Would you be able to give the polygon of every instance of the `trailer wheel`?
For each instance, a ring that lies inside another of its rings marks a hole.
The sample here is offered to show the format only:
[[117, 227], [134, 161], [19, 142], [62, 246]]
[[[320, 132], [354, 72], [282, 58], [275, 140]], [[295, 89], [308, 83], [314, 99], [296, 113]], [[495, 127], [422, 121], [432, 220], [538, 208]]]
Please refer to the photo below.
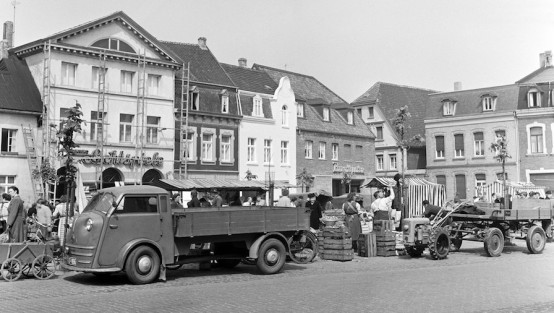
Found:
[[432, 257], [437, 260], [444, 259], [446, 258], [449, 252], [450, 248], [450, 238], [447, 231], [441, 227], [437, 227], [431, 231], [429, 239], [428, 248], [429, 246], [429, 251]]
[[2, 276], [6, 281], [11, 281], [9, 282], [15, 281], [21, 277], [23, 270], [23, 266], [21, 262], [17, 259], [15, 258], [7, 258], [2, 264], [0, 269]]
[[257, 266], [260, 271], [264, 274], [274, 274], [279, 272], [283, 267], [285, 263], [286, 259], [286, 251], [285, 247], [282, 242], [274, 238], [270, 238], [262, 243], [258, 252]]
[[535, 254], [540, 254], [544, 250], [546, 242], [546, 235], [544, 230], [539, 226], [535, 225], [528, 229], [526, 240], [527, 247], [530, 253]]
[[147, 284], [152, 282], [158, 278], [160, 269], [160, 259], [155, 250], [148, 246], [143, 245], [134, 249], [129, 255], [125, 264], [125, 271], [128, 278], [133, 284]]
[[504, 237], [501, 230], [497, 228], [491, 228], [486, 231], [484, 242], [484, 249], [488, 256], [492, 257], [496, 257], [500, 256], [503, 250], [504, 246]]
[[421, 257], [422, 253], [423, 254], [425, 247], [421, 246], [410, 246], [406, 247], [406, 249], [407, 254], [411, 257]]

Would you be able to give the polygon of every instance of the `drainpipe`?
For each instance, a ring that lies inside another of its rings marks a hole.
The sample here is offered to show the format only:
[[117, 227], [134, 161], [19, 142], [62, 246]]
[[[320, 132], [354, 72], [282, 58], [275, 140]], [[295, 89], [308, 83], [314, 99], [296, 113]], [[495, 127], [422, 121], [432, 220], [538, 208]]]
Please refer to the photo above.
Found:
[[[520, 161], [520, 148], [517, 146], [515, 150], [516, 151], [515, 156], [516, 160], [516, 174], [517, 182], [520, 182], [520, 166], [521, 168]], [[517, 111], [513, 111], [514, 120], [515, 124], [515, 131], [516, 129], [515, 136], [515, 144], [519, 145], [519, 127], [518, 122]]]

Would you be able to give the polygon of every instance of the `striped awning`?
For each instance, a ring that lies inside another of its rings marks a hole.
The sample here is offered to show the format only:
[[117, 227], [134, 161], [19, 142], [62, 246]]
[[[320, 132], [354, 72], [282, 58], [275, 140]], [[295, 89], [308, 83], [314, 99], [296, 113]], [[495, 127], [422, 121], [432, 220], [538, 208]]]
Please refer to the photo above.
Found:
[[[540, 197], [545, 197], [545, 191], [546, 187], [542, 186], [537, 186], [532, 183], [515, 182], [511, 181], [506, 181], [506, 185], [507, 193], [514, 196], [520, 193], [524, 192], [528, 194], [531, 192], [538, 192], [540, 195]], [[494, 193], [500, 196], [500, 197], [504, 197], [503, 181], [498, 180], [494, 182], [484, 186], [475, 187], [475, 196], [482, 197], [488, 202], [492, 202], [492, 194]]]
[[[207, 191], [212, 189], [227, 190], [232, 190], [251, 191], [255, 190], [260, 191], [270, 189], [267, 182], [255, 180], [242, 180], [220, 179], [203, 179], [199, 178], [195, 179], [178, 180], [172, 179], [161, 179], [153, 184], [170, 191], [189, 191], [195, 189], [199, 191]], [[294, 185], [281, 181], [276, 181], [274, 184], [274, 188], [294, 188]]]

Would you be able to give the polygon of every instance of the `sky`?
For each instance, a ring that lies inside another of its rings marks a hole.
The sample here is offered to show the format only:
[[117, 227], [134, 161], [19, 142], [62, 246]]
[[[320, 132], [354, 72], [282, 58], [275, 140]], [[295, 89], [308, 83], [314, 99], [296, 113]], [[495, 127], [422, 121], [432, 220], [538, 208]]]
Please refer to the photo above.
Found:
[[[348, 102], [352, 102], [378, 81], [441, 91], [452, 91], [455, 82], [461, 82], [463, 90], [511, 84], [537, 69], [539, 65], [539, 53], [554, 49], [554, 0], [523, 1], [519, 0], [341, 0], [157, 0], [96, 0], [92, 1], [68, 0], [17, 0], [15, 15], [15, 45], [21, 45], [118, 11], [123, 11], [159, 40], [195, 43], [199, 37], [206, 37], [208, 47], [221, 63], [237, 64], [239, 58], [246, 57], [249, 66], [255, 63], [313, 76]], [[14, 19], [14, 9], [11, 0], [0, 0], [0, 22]]]

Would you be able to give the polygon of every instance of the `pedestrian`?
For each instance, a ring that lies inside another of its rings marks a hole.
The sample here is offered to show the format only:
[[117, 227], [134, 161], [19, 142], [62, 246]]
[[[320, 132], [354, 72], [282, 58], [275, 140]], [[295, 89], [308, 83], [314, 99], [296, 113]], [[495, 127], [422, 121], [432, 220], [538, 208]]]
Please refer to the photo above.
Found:
[[357, 240], [361, 232], [361, 221], [359, 216], [362, 212], [361, 206], [355, 201], [356, 194], [352, 192], [347, 195], [346, 201], [343, 203], [342, 208], [346, 215], [346, 223], [350, 234], [352, 239], [352, 246], [355, 251], [357, 248]]
[[187, 205], [188, 208], [199, 207], [201, 207], [201, 204], [198, 198], [198, 194], [197, 190], [193, 189], [191, 192], [191, 201], [188, 202]]
[[223, 203], [223, 200], [221, 196], [220, 195], [219, 191], [217, 189], [213, 189], [212, 191], [214, 195], [213, 204], [212, 206], [215, 207], [219, 208], [222, 207]]
[[9, 237], [11, 242], [21, 242], [25, 241], [25, 236], [26, 236], [24, 224], [25, 220], [25, 212], [23, 202], [19, 195], [19, 190], [16, 186], [12, 186], [8, 188], [8, 192], [11, 197], [10, 203], [8, 207], [7, 229], [9, 230]]
[[281, 192], [282, 195], [281, 196], [278, 201], [276, 205], [282, 207], [290, 207], [294, 206], [291, 202], [291, 200], [288, 195], [289, 195], [289, 193], [288, 189], [283, 189]]
[[390, 189], [390, 193], [388, 197], [385, 197], [385, 191], [387, 191], [386, 187], [374, 193], [374, 197], [375, 199], [371, 205], [371, 209], [374, 215], [374, 220], [390, 220], [391, 218], [390, 214], [392, 205], [392, 201], [394, 200], [395, 196], [393, 189]]
[[8, 213], [7, 208], [8, 208], [11, 197], [8, 193], [3, 193], [2, 196], [0, 206], [0, 225], [1, 231], [2, 233], [6, 231], [7, 231], [7, 225], [6, 220], [7, 222]]
[[266, 204], [265, 200], [264, 197], [265, 199], [265, 194], [258, 194], [256, 198], [256, 206], [265, 206]]
[[36, 218], [37, 223], [40, 230], [45, 239], [50, 237], [50, 233], [52, 230], [51, 224], [52, 222], [52, 213], [49, 206], [47, 201], [43, 199], [38, 199], [36, 209], [37, 209]]
[[314, 193], [310, 193], [309, 195], [308, 193], [308, 201], [305, 206], [305, 207], [310, 209], [310, 227], [314, 229], [314, 230], [318, 230], [320, 227], [320, 222], [321, 224], [320, 218], [322, 218], [322, 209], [320, 204], [316, 200], [316, 196]]
[[57, 232], [60, 242], [60, 245], [64, 246], [65, 235], [65, 231], [67, 223], [67, 210], [68, 200], [67, 195], [62, 195], [59, 202], [56, 206], [52, 215], [52, 219], [57, 221], [58, 225]]
[[299, 195], [297, 199], [295, 201], [295, 206], [298, 207], [305, 207], [305, 204], [303, 195]]
[[247, 197], [246, 201], [243, 202], [242, 206], [252, 206], [252, 197]]
[[171, 196], [171, 201], [170, 206], [172, 210], [180, 210], [184, 209], [181, 203], [181, 198], [179, 194], [180, 193], [176, 193]]

